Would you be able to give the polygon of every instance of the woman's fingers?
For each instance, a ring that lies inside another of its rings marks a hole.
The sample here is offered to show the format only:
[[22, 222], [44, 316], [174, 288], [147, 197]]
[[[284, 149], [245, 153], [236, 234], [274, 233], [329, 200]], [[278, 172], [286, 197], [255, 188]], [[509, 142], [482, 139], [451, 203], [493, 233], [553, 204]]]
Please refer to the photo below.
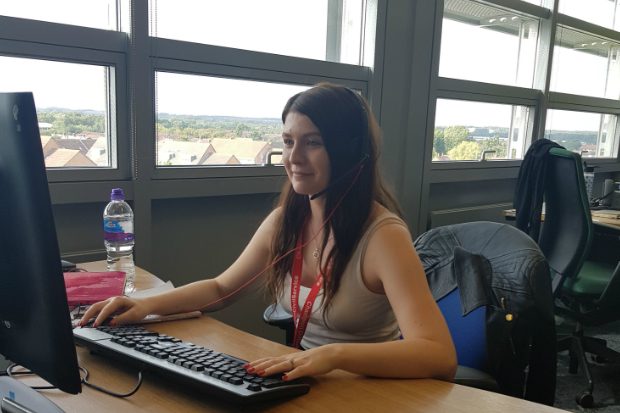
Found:
[[[269, 376], [280, 373], [287, 373], [287, 377], [290, 374], [304, 363], [302, 358], [297, 358], [293, 355], [288, 356], [263, 358], [249, 363], [245, 366], [248, 373], [263, 376]], [[299, 374], [294, 375], [299, 377]]]
[[124, 314], [121, 318], [114, 321], [119, 323], [129, 318], [126, 312], [132, 308], [135, 304], [132, 300], [122, 296], [118, 296], [92, 305], [85, 313], [80, 322], [80, 326], [84, 326], [94, 317], [93, 327], [97, 327], [116, 314], [120, 313]]

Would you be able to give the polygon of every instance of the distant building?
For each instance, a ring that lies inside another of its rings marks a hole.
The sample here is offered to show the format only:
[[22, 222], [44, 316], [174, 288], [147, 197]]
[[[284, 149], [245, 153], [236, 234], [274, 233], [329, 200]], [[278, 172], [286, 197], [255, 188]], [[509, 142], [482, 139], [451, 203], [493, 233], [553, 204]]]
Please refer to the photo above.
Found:
[[108, 137], [98, 137], [94, 143], [86, 154], [86, 156], [94, 162], [98, 166], [109, 166], [109, 158], [108, 154], [109, 148]]
[[45, 158], [46, 167], [50, 168], [73, 167], [93, 167], [97, 165], [82, 153], [79, 150], [58, 148]]
[[238, 165], [242, 163], [233, 155], [213, 153], [206, 159], [203, 165]]
[[233, 155], [239, 160], [241, 164], [261, 164], [266, 162], [266, 158], [272, 147], [271, 142], [259, 141], [248, 138], [236, 138], [232, 139], [222, 138], [213, 138], [210, 142], [216, 153]]
[[207, 142], [190, 142], [167, 139], [157, 140], [157, 165], [197, 165], [204, 164], [208, 157], [212, 155], [215, 151], [211, 144]]
[[51, 136], [45, 135], [41, 135], [41, 142], [43, 150], [44, 157], [48, 156], [59, 148], [59, 147], [54, 140], [52, 140]]
[[52, 137], [51, 139], [56, 144], [58, 148], [77, 150], [86, 155], [90, 149], [94, 144], [97, 140], [94, 138], [80, 137]]

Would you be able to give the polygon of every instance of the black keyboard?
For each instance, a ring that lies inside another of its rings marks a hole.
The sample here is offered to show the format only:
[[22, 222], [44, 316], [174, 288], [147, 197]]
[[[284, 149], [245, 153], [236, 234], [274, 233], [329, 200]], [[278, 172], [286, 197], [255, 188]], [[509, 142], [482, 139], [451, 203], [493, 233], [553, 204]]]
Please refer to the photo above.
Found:
[[129, 363], [143, 370], [152, 372], [164, 377], [234, 403], [250, 403], [287, 398], [304, 394], [309, 391], [309, 384], [297, 381], [287, 382], [281, 380], [281, 376], [263, 377], [248, 374], [244, 368], [245, 361], [227, 354], [222, 353], [169, 336], [150, 331], [140, 326], [101, 326], [97, 328], [75, 328], [73, 333], [77, 343], [85, 346], [96, 353], [116, 358]]

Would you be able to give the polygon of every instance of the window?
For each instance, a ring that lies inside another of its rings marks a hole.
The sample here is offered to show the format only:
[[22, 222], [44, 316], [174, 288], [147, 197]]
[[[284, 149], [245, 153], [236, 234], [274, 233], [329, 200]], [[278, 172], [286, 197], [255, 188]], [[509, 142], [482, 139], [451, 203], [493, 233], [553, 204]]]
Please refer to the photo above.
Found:
[[434, 97], [436, 105], [435, 111], [432, 160], [438, 162], [481, 159], [484, 150], [496, 151], [486, 154], [485, 159], [522, 159], [533, 138], [545, 136], [586, 157], [597, 158], [617, 158], [619, 140], [617, 127], [620, 105], [620, 35], [617, 31], [620, 6], [619, 0], [559, 0], [559, 11], [548, 9], [552, 1], [490, 0], [444, 0], [438, 79]]
[[[162, 72], [157, 72], [156, 87], [157, 117], [156, 121], [157, 157], [157, 165], [161, 167], [174, 166], [258, 165], [267, 163], [269, 154], [282, 149], [281, 134], [282, 129], [281, 112], [289, 97], [308, 88], [303, 86]], [[277, 164], [278, 157], [271, 160]]]
[[109, 87], [114, 71], [112, 67], [0, 56], [0, 90], [8, 92], [15, 91], [32, 91], [34, 95], [46, 166], [50, 168], [83, 168], [116, 167], [116, 159], [111, 150], [111, 132], [110, 121], [112, 114], [109, 109]]
[[533, 110], [537, 104], [536, 79], [536, 63], [539, 58], [539, 36], [541, 25], [541, 16], [549, 11], [540, 7], [514, 2], [519, 9], [508, 8], [509, 2], [502, 2], [501, 6], [488, 1], [468, 0], [445, 0], [442, 26], [437, 87], [435, 94], [435, 111], [432, 162], [442, 162], [490, 160], [521, 160], [532, 138]]
[[548, 111], [545, 133], [545, 138], [550, 139], [560, 144], [569, 150], [579, 153], [584, 157], [595, 158], [610, 158], [615, 157], [618, 149], [617, 128], [618, 117], [612, 114], [584, 112], [552, 109]]
[[537, 19], [515, 12], [469, 0], [446, 0], [445, 4], [442, 31], [439, 76], [452, 78], [526, 87], [532, 87], [538, 39], [539, 23]]
[[365, 0], [342, 0], [338, 1], [324, 0], [268, 0], [256, 1], [238, 0], [216, 1], [190, 0], [152, 0], [151, 5], [151, 36], [284, 55], [354, 64], [362, 64], [362, 39], [364, 35], [365, 11]]
[[580, 95], [600, 97], [614, 99], [620, 99], [620, 43], [616, 42], [574, 29], [560, 26], [557, 30], [556, 35], [551, 82], [551, 90], [555, 91]]
[[437, 99], [433, 148], [433, 161], [448, 161], [479, 160], [486, 150], [485, 159], [519, 159], [523, 156], [527, 141], [527, 126], [529, 122], [529, 108], [525, 106], [499, 104], [445, 99]]
[[559, 13], [565, 14], [583, 20], [608, 28], [616, 30], [620, 30], [620, 5], [617, 0], [559, 0]]
[[[21, 0], [19, 1], [4, 1], [0, 2], [0, 15], [38, 20], [49, 22], [68, 24], [108, 30], [120, 30], [121, 24], [118, 19], [117, 6], [126, 1], [108, 0], [56, 0], [52, 1], [44, 0]], [[127, 13], [124, 13], [124, 19], [128, 18]], [[126, 7], [121, 7], [125, 11]], [[123, 23], [124, 27], [127, 23]]]

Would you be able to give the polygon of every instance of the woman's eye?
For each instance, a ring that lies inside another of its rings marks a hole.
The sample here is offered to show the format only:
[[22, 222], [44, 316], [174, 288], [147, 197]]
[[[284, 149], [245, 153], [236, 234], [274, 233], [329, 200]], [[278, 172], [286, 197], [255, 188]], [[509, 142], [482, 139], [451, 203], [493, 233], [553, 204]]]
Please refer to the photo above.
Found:
[[293, 145], [293, 140], [291, 139], [284, 139], [283, 142], [284, 146], [288, 147], [292, 147]]
[[310, 146], [322, 146], [322, 142], [318, 140], [308, 140], [307, 144]]

